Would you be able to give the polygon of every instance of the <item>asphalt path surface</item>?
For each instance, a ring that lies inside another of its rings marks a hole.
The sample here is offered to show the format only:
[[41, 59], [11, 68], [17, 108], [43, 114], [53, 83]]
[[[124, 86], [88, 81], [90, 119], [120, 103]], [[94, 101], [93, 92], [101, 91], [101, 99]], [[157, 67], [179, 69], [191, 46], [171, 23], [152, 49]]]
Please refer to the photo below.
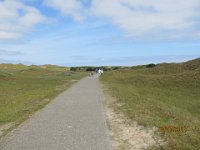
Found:
[[0, 149], [5, 150], [112, 150], [111, 146], [107, 127], [104, 108], [102, 102], [102, 92], [99, 83], [98, 78], [94, 77], [86, 77], [76, 83], [69, 89], [62, 93], [49, 103], [46, 107], [41, 110], [37, 112], [29, 119], [5, 137], [3, 139], [0, 143]]

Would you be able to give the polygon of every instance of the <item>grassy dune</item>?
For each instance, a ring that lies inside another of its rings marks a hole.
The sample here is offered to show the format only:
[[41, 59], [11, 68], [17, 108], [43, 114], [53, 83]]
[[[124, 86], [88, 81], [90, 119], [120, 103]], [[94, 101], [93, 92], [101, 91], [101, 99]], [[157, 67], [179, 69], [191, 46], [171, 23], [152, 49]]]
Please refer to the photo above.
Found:
[[117, 102], [123, 105], [116, 105], [118, 111], [123, 112], [128, 117], [145, 126], [158, 127], [161, 134], [168, 142], [167, 146], [163, 146], [162, 149], [171, 150], [196, 150], [200, 149], [200, 59], [196, 59], [185, 63], [175, 64], [160, 64], [153, 68], [147, 68], [144, 66], [135, 67], [106, 72], [101, 78], [104, 84], [108, 87], [109, 91], [117, 100]]
[[60, 67], [50, 65], [42, 66], [30, 66], [20, 65], [4, 64], [0, 64], [0, 127], [6, 124], [11, 123], [13, 124], [12, 128], [13, 128], [29, 117], [32, 113], [45, 106], [50, 100], [52, 98], [62, 91], [64, 90], [77, 80], [86, 75], [85, 73], [73, 73], [68, 71], [68, 68]]

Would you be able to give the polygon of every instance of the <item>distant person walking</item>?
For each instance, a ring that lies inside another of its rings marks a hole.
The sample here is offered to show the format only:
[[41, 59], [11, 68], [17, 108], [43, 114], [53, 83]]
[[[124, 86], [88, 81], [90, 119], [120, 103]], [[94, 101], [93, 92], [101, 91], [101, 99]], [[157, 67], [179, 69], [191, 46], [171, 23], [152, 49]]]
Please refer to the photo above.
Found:
[[98, 73], [100, 76], [101, 73], [101, 69], [98, 69]]
[[98, 73], [99, 75], [103, 74], [103, 69], [98, 69]]
[[104, 70], [103, 72], [103, 67], [101, 70], [101, 74], [103, 74]]
[[98, 72], [98, 69], [96, 67], [95, 71], [97, 75]]

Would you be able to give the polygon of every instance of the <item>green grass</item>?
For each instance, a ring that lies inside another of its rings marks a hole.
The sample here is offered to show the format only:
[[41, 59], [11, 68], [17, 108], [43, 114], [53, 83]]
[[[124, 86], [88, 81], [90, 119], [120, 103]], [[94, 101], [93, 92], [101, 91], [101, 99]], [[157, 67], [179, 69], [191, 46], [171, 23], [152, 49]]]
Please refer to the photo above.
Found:
[[170, 132], [166, 131], [161, 133], [165, 138], [166, 136], [168, 142], [167, 146], [164, 146], [163, 149], [184, 150], [196, 150], [200, 149], [200, 59], [196, 59], [185, 63], [177, 64], [160, 64], [153, 68], [138, 67], [134, 67], [127, 69], [122, 69], [115, 71], [106, 72], [102, 77], [101, 75], [101, 81], [108, 87], [109, 91], [117, 100], [123, 106], [116, 105], [117, 109], [122, 112], [128, 117], [133, 120], [136, 120], [140, 124], [146, 126], [152, 126], [161, 127], [165, 126], [180, 127], [187, 127], [187, 131], [181, 132]]
[[0, 125], [3, 125], [7, 123], [12, 123], [16, 126], [25, 120], [32, 114], [39, 109], [43, 108], [51, 99], [61, 92], [69, 87], [74, 81], [80, 79], [87, 74], [83, 72], [79, 72], [75, 73], [67, 71], [69, 69], [62, 67], [50, 66], [50, 68], [46, 67], [34, 66], [15, 65], [9, 64], [0, 64]]

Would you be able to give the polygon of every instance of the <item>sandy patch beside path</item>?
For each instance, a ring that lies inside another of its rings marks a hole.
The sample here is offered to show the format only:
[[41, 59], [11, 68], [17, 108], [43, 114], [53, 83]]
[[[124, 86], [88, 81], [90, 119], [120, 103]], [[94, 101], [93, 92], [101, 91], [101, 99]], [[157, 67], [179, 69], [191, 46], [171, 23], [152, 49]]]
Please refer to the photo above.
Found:
[[7, 123], [5, 124], [0, 126], [0, 138], [4, 133], [5, 131], [11, 128], [14, 124], [12, 123]]
[[140, 150], [147, 149], [153, 146], [159, 147], [164, 144], [164, 140], [163, 140], [154, 133], [159, 129], [155, 128], [144, 128], [144, 127], [137, 124], [137, 122], [131, 121], [128, 119], [121, 113], [114, 111], [114, 108], [116, 108], [116, 105], [120, 105], [121, 104], [117, 104], [116, 100], [107, 93], [109, 92], [104, 91], [105, 99], [104, 97], [104, 102], [106, 106], [107, 118], [110, 130], [110, 134], [113, 140], [113, 144], [114, 150]]

